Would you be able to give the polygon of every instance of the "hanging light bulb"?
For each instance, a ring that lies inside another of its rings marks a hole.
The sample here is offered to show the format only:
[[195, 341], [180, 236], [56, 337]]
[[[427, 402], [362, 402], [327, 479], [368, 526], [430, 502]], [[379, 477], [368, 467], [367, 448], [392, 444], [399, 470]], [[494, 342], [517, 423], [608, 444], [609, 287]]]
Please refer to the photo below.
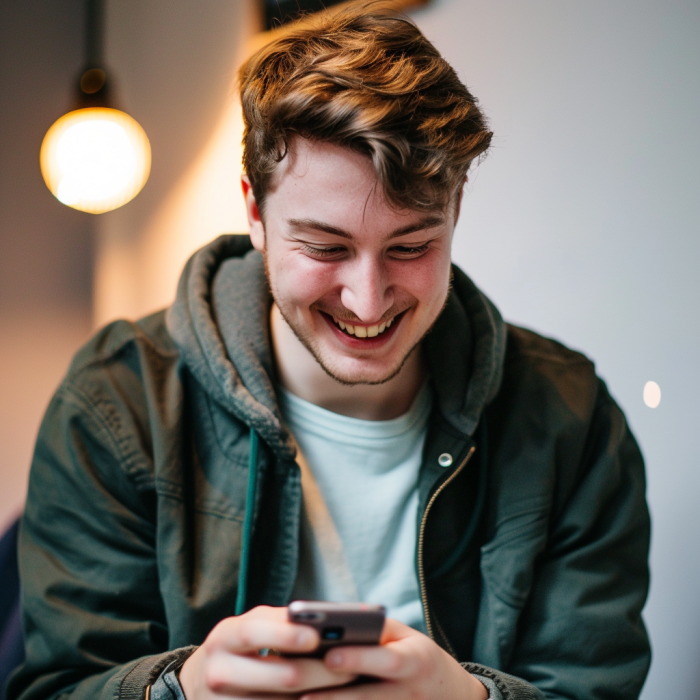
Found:
[[60, 117], [48, 130], [41, 145], [40, 160], [42, 174], [49, 190], [65, 205], [90, 213], [97, 214], [115, 209], [127, 203], [141, 191], [149, 176], [151, 161], [150, 143], [142, 127], [132, 117], [111, 105], [107, 75], [101, 66], [103, 9], [99, 0], [87, 0], [87, 69], [80, 76], [77, 108]]
[[115, 209], [127, 203], [139, 193], [147, 181], [150, 172], [151, 158], [150, 144], [142, 127], [129, 115], [119, 110], [103, 107], [89, 107], [72, 111], [59, 118], [49, 129], [42, 144], [40, 156], [42, 174], [49, 189], [59, 201], [68, 206], [87, 212], [97, 214]]

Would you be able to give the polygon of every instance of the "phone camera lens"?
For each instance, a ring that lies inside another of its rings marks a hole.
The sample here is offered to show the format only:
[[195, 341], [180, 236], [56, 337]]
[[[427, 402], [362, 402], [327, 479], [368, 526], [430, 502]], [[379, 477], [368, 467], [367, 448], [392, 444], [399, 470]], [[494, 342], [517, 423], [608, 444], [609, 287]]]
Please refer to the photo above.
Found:
[[323, 640], [334, 641], [338, 641], [343, 639], [344, 633], [344, 627], [325, 627], [322, 632], [321, 636]]

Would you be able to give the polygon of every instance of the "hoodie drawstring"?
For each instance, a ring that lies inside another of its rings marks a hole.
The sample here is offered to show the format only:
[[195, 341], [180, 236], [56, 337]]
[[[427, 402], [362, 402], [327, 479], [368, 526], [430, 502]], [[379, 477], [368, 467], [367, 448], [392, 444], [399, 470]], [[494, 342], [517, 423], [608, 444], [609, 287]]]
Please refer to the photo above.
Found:
[[250, 546], [252, 537], [253, 519], [256, 501], [258, 448], [259, 440], [257, 433], [251, 428], [250, 437], [249, 468], [241, 549], [237, 592], [235, 608], [235, 615], [239, 615], [245, 612], [246, 606]]
[[[235, 615], [241, 615], [246, 611], [246, 607], [250, 546], [252, 537], [253, 519], [255, 508], [257, 485], [257, 467], [259, 439], [255, 430], [251, 429], [250, 436], [249, 468], [245, 508], [237, 592], [235, 608]], [[430, 578], [438, 577], [449, 571], [462, 556], [473, 537], [480, 520], [486, 498], [486, 484], [488, 467], [487, 444], [488, 439], [485, 415], [480, 422], [481, 441], [480, 471], [477, 495], [474, 511], [467, 529], [461, 541], [445, 562], [437, 570], [433, 572]]]

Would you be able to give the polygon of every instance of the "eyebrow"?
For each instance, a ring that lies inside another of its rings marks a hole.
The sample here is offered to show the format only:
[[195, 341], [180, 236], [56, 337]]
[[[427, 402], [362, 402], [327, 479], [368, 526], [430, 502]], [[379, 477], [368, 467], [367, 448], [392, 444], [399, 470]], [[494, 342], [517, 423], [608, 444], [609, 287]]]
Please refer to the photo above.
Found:
[[[293, 218], [287, 220], [288, 225], [296, 229], [312, 229], [339, 236], [348, 239], [354, 238], [350, 233], [326, 223], [306, 218], [299, 219]], [[439, 226], [445, 223], [444, 217], [440, 215], [429, 215], [414, 223], [395, 230], [388, 235], [385, 240], [389, 240], [412, 233]]]

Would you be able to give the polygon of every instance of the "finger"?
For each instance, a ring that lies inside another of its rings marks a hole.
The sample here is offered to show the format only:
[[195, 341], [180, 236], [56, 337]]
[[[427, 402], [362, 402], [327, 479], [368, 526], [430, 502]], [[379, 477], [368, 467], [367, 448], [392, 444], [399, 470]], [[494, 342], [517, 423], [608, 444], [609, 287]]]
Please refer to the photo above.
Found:
[[272, 648], [289, 653], [308, 653], [317, 648], [319, 641], [318, 633], [312, 627], [289, 623], [286, 618], [277, 614], [276, 609], [269, 608], [275, 613], [265, 614], [248, 614], [233, 618], [228, 618], [217, 625], [205, 642], [209, 650], [223, 649], [233, 654], [249, 654], [265, 648]]
[[398, 680], [409, 677], [416, 673], [419, 667], [422, 656], [416, 644], [407, 644], [405, 639], [401, 641], [378, 646], [368, 647], [355, 646], [341, 647], [332, 650], [325, 655], [324, 662], [329, 669], [335, 672], [351, 673], [391, 680]]
[[256, 692], [297, 693], [312, 689], [338, 685], [350, 682], [355, 678], [354, 674], [332, 672], [318, 659], [285, 659], [277, 657], [242, 656], [220, 651], [210, 657], [206, 673], [206, 683], [208, 688], [218, 694], [235, 694], [241, 691]]
[[385, 622], [380, 640], [380, 644], [384, 644], [411, 636], [423, 634], [393, 618], [387, 618]]
[[309, 692], [302, 695], [298, 700], [404, 700], [408, 697], [412, 697], [411, 690], [402, 684], [389, 681], [379, 681], [359, 684], [353, 686]]

